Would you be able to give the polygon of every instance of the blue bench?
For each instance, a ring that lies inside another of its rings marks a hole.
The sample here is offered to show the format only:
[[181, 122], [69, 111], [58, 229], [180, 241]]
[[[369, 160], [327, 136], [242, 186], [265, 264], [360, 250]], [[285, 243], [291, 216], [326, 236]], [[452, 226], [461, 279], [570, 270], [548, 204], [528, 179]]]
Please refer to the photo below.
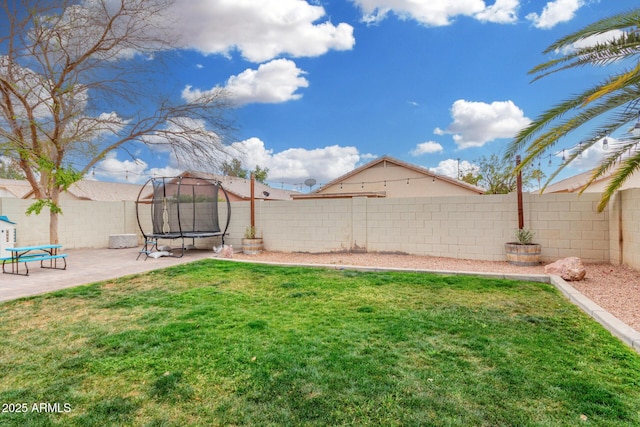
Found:
[[[21, 247], [7, 248], [5, 249], [10, 252], [12, 256], [0, 258], [2, 262], [2, 272], [8, 274], [14, 274], [28, 276], [29, 272], [27, 263], [33, 261], [40, 261], [40, 267], [43, 268], [65, 270], [67, 266], [66, 261], [67, 254], [61, 254], [57, 252], [62, 246], [58, 244]], [[25, 273], [19, 273], [19, 263], [24, 263]], [[7, 271], [4, 266], [8, 263], [11, 264], [11, 271]], [[63, 261], [63, 266], [58, 266], [58, 260]], [[43, 263], [48, 260], [48, 266]]]

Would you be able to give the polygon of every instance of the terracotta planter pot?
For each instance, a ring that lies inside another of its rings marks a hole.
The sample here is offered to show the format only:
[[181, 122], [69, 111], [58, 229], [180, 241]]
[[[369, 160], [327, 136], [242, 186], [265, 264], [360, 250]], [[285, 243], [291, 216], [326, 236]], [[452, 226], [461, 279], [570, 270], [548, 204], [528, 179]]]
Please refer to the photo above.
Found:
[[263, 238], [242, 238], [242, 248], [244, 254], [254, 255], [262, 253], [263, 248]]
[[539, 265], [540, 261], [541, 248], [541, 244], [531, 244], [509, 243], [505, 243], [505, 250], [507, 261], [511, 264], [521, 266], [534, 266]]

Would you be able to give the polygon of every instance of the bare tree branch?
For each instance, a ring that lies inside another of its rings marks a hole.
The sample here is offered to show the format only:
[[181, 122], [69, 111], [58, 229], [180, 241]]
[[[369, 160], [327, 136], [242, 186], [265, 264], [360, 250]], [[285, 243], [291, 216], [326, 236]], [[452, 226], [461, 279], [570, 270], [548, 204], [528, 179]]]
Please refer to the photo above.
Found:
[[[8, 26], [0, 29], [0, 152], [16, 160], [32, 187], [35, 197], [54, 207], [71, 180], [81, 177], [110, 152], [127, 144], [145, 144], [154, 149], [163, 148], [172, 152], [177, 160], [214, 169], [225, 159], [226, 141], [232, 128], [228, 115], [230, 109], [227, 94], [222, 90], [212, 92], [194, 102], [181, 100], [179, 88], [167, 85], [165, 60], [173, 59], [174, 41], [179, 39], [170, 28], [161, 27], [171, 0], [96, 0], [80, 2], [67, 0], [4, 0], [1, 6]], [[51, 209], [51, 241], [57, 240], [57, 209]]]

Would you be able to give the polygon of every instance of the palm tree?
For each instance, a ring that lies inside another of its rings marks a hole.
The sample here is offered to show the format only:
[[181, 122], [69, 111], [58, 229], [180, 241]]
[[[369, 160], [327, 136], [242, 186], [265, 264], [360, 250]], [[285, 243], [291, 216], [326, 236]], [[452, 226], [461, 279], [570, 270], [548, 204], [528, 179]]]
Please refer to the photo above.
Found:
[[[568, 152], [565, 160], [546, 182], [545, 187], [558, 173], [586, 150], [616, 131], [626, 128], [637, 119], [640, 97], [640, 8], [603, 19], [557, 41], [545, 50], [545, 54], [560, 52], [560, 57], [539, 65], [528, 73], [536, 76], [534, 81], [557, 72], [589, 65], [598, 66], [615, 66], [615, 71], [610, 77], [570, 99], [556, 105], [545, 112], [520, 132], [507, 148], [506, 156], [512, 157], [519, 152], [524, 152], [520, 169], [550, 153], [563, 137], [587, 124], [599, 123], [578, 146]], [[634, 150], [640, 141], [640, 136], [636, 134], [627, 137], [619, 143], [611, 144], [608, 154], [594, 170], [590, 180], [581, 191], [600, 177], [611, 172], [611, 180], [604, 192], [598, 206], [599, 212], [604, 209], [613, 195], [634, 172], [640, 168], [640, 152]], [[640, 129], [640, 120], [636, 124]]]
[[541, 181], [545, 176], [544, 172], [540, 169], [534, 169], [531, 174], [531, 178], [537, 180], [538, 184], [538, 190], [542, 189], [541, 188]]

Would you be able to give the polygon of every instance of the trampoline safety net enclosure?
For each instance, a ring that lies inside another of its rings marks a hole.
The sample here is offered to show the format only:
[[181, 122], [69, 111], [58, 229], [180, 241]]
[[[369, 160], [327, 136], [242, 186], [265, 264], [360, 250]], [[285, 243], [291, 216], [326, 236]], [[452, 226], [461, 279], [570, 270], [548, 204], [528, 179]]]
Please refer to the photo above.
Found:
[[[137, 220], [145, 241], [144, 246], [138, 257], [144, 253], [147, 257], [154, 252], [158, 252], [158, 241], [166, 239], [171, 240], [179, 239], [182, 241], [180, 255], [169, 255], [182, 257], [186, 249], [185, 239], [192, 239], [201, 238], [220, 237], [223, 245], [229, 224], [231, 212], [229, 197], [219, 181], [202, 178], [188, 177], [161, 177], [149, 179], [140, 191], [136, 205]], [[139, 206], [150, 204], [151, 222], [151, 229], [145, 229], [141, 220], [142, 210]], [[221, 221], [219, 217], [219, 203], [226, 203], [226, 217]]]

